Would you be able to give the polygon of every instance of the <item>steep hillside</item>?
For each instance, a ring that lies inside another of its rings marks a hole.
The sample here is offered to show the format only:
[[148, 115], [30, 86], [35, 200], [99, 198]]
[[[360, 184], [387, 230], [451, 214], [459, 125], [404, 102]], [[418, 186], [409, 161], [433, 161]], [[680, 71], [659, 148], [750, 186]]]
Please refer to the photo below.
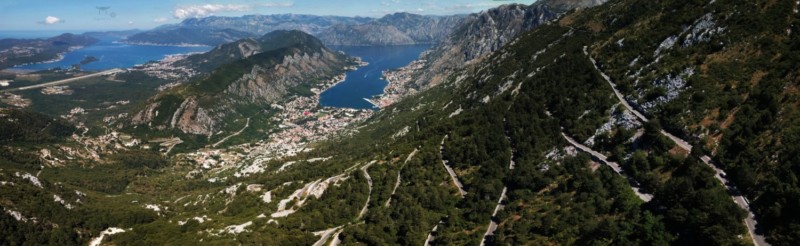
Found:
[[[327, 49], [318, 39], [299, 31], [277, 31], [265, 35], [257, 40], [249, 39], [218, 47], [208, 53], [187, 58], [191, 65], [206, 69], [217, 66], [210, 74], [194, 82], [165, 91], [149, 101], [143, 108], [132, 117], [131, 122], [134, 126], [145, 126], [150, 129], [169, 130], [185, 134], [201, 135], [209, 139], [219, 131], [243, 123], [245, 119], [268, 109], [270, 105], [286, 98], [291, 95], [304, 95], [313, 94], [310, 89], [321, 86], [343, 72], [352, 62], [345, 56]], [[191, 64], [194, 60], [199, 63]]]
[[[387, 245], [432, 244], [588, 245], [592, 244], [677, 245], [746, 245], [758, 240], [745, 225], [746, 212], [732, 201], [726, 186], [715, 179], [715, 170], [698, 157], [703, 154], [684, 149], [683, 143], [675, 141], [654, 122], [641, 119], [618, 98], [602, 71], [593, 66], [591, 48], [603, 43], [614, 32], [598, 30], [589, 15], [607, 16], [614, 8], [629, 9], [639, 5], [634, 1], [615, 1], [599, 7], [570, 13], [554, 23], [540, 25], [475, 63], [473, 69], [458, 69], [437, 85], [386, 108], [361, 125], [357, 133], [315, 145], [313, 150], [276, 160], [257, 155], [247, 156], [225, 172], [202, 171], [204, 179], [227, 179], [229, 187], [220, 185], [210, 191], [209, 203], [226, 210], [214, 219], [227, 223], [203, 222], [212, 228], [245, 228], [228, 233], [242, 244], [261, 241], [282, 242], [289, 235], [302, 235], [302, 242]], [[175, 212], [184, 216], [203, 211], [202, 206], [189, 204]], [[135, 230], [114, 242], [122, 243], [150, 234]], [[776, 244], [793, 240], [766, 237]], [[636, 18], [655, 16], [649, 13], [636, 14]], [[295, 230], [299, 233], [284, 234], [278, 230]], [[684, 7], [702, 10], [706, 5]], [[670, 22], [660, 21], [660, 25], [671, 26]], [[204, 198], [190, 201], [204, 203]]]
[[[597, 7], [567, 11], [555, 19], [519, 33], [507, 43], [440, 76], [442, 81], [384, 108], [327, 140], [298, 146], [282, 139], [265, 146], [261, 141], [180, 154], [166, 162], [135, 148], [93, 168], [47, 166], [39, 158], [27, 165], [0, 158], [0, 204], [5, 212], [0, 219], [5, 241], [76, 244], [107, 233], [97, 241], [117, 245], [137, 244], [404, 245], [793, 245], [798, 244], [798, 162], [797, 65], [800, 60], [796, 1], [656, 1], [612, 0]], [[259, 88], [277, 89], [294, 82], [280, 79], [322, 77], [346, 63], [344, 57], [326, 50], [318, 40], [298, 32], [289, 33], [299, 44], [259, 53], [222, 66], [203, 80], [169, 90], [153, 100], [134, 118], [151, 120], [150, 127], [170, 134], [185, 130], [217, 131], [202, 124], [179, 125], [221, 113], [242, 120], [249, 104], [261, 111], [273, 97]], [[287, 126], [288, 131], [305, 131], [301, 126]], [[24, 152], [38, 156], [35, 145]]]
[[313, 45], [319, 46], [319, 44], [305, 40], [306, 36], [292, 35], [292, 31], [274, 31], [257, 38], [250, 38], [242, 39], [224, 44], [216, 47], [210, 51], [205, 53], [192, 55], [175, 63], [176, 66], [186, 67], [204, 74], [210, 73], [221, 65], [244, 59], [249, 57], [266, 51], [278, 49], [295, 45], [305, 42], [309, 42]]
[[578, 19], [595, 31], [603, 34], [602, 38], [589, 47], [589, 53], [617, 85], [622, 95], [647, 117], [657, 121], [670, 132], [687, 140], [701, 152], [709, 155], [726, 173], [733, 185], [750, 200], [749, 204], [769, 242], [778, 245], [796, 244], [800, 239], [797, 229], [800, 224], [800, 214], [789, 208], [798, 202], [797, 170], [795, 157], [798, 150], [794, 140], [798, 118], [796, 113], [798, 73], [796, 65], [798, 60], [797, 2], [785, 1], [752, 1], [748, 2], [726, 1], [693, 1], [689, 3], [666, 2], [641, 4], [634, 9], [624, 9], [622, 5], [610, 5], [605, 12], [589, 13]]
[[[428, 54], [421, 58], [422, 66], [409, 69], [413, 80], [399, 81], [397, 85], [398, 89], [387, 91], [382, 99], [383, 104], [391, 104], [396, 96], [415, 92], [428, 86], [438, 84], [453, 72], [467, 66], [499, 49], [524, 32], [553, 20], [566, 11], [575, 8], [597, 5], [605, 1], [587, 0], [577, 1], [549, 0], [547, 1], [539, 1], [530, 5], [510, 4], [466, 16], [462, 22], [453, 28], [452, 32]], [[401, 91], [396, 94], [392, 91]]]
[[425, 16], [407, 13], [395, 13], [367, 23], [362, 24], [350, 25], [343, 24], [335, 25], [321, 32], [317, 35], [323, 42], [329, 45], [396, 45], [430, 43], [435, 43], [441, 41], [451, 32], [453, 28], [461, 22], [463, 16]]

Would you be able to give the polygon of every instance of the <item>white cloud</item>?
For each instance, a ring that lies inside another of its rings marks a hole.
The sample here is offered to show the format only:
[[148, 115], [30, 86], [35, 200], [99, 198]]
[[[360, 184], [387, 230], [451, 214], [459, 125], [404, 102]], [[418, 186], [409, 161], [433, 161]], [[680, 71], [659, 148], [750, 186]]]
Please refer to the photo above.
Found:
[[399, 0], [390, 0], [388, 1], [382, 1], [381, 4], [383, 6], [389, 6], [394, 4], [398, 4], [399, 2]]
[[45, 20], [38, 23], [48, 25], [59, 23], [63, 23], [65, 21], [57, 17], [53, 16], [48, 16], [44, 19]]
[[128, 21], [128, 25], [132, 25], [135, 23], [132, 21]]
[[290, 7], [294, 6], [294, 3], [292, 2], [270, 2], [268, 3], [264, 3], [260, 4], [260, 6], [265, 7]]
[[161, 17], [154, 19], [153, 22], [158, 23], [162, 23], [167, 21], [167, 18], [163, 17]]
[[204, 5], [194, 5], [190, 6], [178, 7], [173, 10], [173, 16], [177, 19], [182, 19], [192, 17], [198, 18], [202, 17], [206, 17], [214, 14], [218, 12], [242, 12], [247, 11], [251, 9], [249, 5], [229, 4], [206, 4]]

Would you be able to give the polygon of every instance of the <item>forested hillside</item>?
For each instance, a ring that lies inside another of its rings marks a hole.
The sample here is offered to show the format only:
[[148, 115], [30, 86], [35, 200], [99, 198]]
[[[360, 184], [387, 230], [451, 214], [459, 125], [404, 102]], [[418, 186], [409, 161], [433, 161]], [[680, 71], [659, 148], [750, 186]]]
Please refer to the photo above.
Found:
[[[479, 59], [439, 75], [441, 82], [382, 109], [329, 138], [299, 147], [260, 152], [258, 142], [204, 149], [159, 160], [160, 155], [131, 149], [90, 168], [27, 165], [12, 159], [3, 162], [0, 206], [6, 211], [0, 222], [10, 242], [73, 244], [97, 237], [105, 228], [117, 233], [100, 238], [100, 242], [119, 245], [185, 244], [341, 245], [797, 245], [800, 241], [800, 216], [794, 209], [800, 201], [797, 180], [800, 145], [797, 84], [799, 53], [797, 2], [764, 0], [660, 1], [611, 0], [599, 6], [567, 11], [530, 27]], [[290, 47], [258, 54], [220, 67], [206, 79], [163, 93], [155, 107], [180, 108], [191, 95], [207, 105], [232, 91], [230, 82], [259, 63], [271, 68], [304, 47]], [[31, 135], [57, 142], [72, 128], [49, 128], [55, 137]], [[174, 114], [152, 114], [153, 123], [167, 126]], [[34, 118], [34, 130], [50, 127]], [[242, 114], [234, 106], [225, 113]], [[309, 37], [305, 45], [319, 42]], [[582, 1], [550, 1], [575, 4]], [[551, 7], [533, 4], [545, 11]], [[26, 153], [37, 153], [34, 145]]]

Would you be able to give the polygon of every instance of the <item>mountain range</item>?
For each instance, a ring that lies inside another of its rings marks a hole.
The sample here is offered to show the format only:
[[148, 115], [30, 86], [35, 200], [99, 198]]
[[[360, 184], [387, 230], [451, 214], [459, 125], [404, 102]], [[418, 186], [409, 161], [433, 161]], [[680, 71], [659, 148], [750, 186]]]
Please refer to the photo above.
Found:
[[[313, 132], [329, 138], [297, 137], [311, 125], [326, 129], [341, 122], [325, 120], [335, 117], [350, 118], [359, 111], [319, 109], [316, 92], [334, 82], [358, 60], [326, 48], [324, 39], [299, 31], [275, 31], [217, 46], [213, 50], [176, 61], [178, 67], [199, 71], [197, 78], [161, 91], [120, 119], [128, 121], [112, 133], [93, 137], [65, 120], [14, 109], [0, 109], [0, 135], [11, 140], [0, 142], [0, 227], [4, 241], [26, 243], [82, 244], [90, 240], [107, 244], [434, 245], [797, 245], [800, 241], [799, 185], [800, 121], [798, 92], [800, 53], [800, 3], [792, 1], [724, 1], [548, 0], [526, 5], [511, 4], [447, 21], [403, 14], [383, 18], [408, 20], [409, 25], [369, 20], [339, 29], [363, 36], [357, 42], [387, 42], [360, 31], [372, 29], [391, 33], [391, 41], [442, 40], [417, 62], [394, 73], [406, 73], [398, 86], [415, 89], [392, 103], [334, 132]], [[183, 151], [157, 153], [154, 147], [185, 140]], [[118, 149], [95, 160], [75, 154], [104, 148]], [[243, 132], [256, 139], [234, 145], [216, 145]], [[444, 35], [434, 30], [452, 23], [452, 32]], [[112, 139], [111, 147], [95, 147], [102, 139]], [[437, 28], [417, 29], [418, 25], [433, 25]]]
[[407, 13], [396, 13], [388, 15], [376, 20], [361, 24], [338, 24], [323, 30], [316, 34], [325, 44], [332, 45], [353, 45], [357, 46], [372, 45], [395, 45], [418, 44], [431, 44], [439, 42], [449, 35], [450, 31], [461, 22], [463, 16], [458, 15], [448, 16], [426, 16]]
[[345, 17], [283, 14], [277, 15], [250, 15], [239, 17], [211, 17], [187, 19], [178, 24], [166, 25], [128, 37], [124, 42], [143, 44], [175, 45], [180, 44], [218, 45], [249, 37], [254, 37], [276, 30], [299, 30], [317, 36], [327, 45], [390, 45], [436, 43], [448, 35], [451, 29], [461, 21], [462, 16], [458, 15], [448, 16], [426, 16], [407, 13], [395, 13], [378, 19], [365, 17]]

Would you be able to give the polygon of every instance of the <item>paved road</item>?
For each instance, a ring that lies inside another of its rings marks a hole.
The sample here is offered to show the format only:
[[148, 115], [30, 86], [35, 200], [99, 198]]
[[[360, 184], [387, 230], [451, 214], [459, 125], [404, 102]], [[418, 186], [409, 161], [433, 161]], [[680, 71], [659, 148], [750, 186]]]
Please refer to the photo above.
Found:
[[5, 90], [3, 91], [18, 91], [34, 89], [60, 85], [69, 83], [88, 78], [100, 76], [109, 75], [121, 72], [125, 71], [124, 70], [116, 68], [92, 74], [71, 78], [56, 81], [34, 85], [16, 88]]
[[[437, 231], [439, 225], [437, 224], [431, 231], [428, 235], [423, 245], [426, 246], [430, 246], [430, 242], [434, 240], [435, 236], [434, 238], [433, 233]], [[440, 222], [441, 224], [441, 221]]]
[[369, 187], [369, 191], [368, 198], [360, 212], [358, 218], [359, 220], [363, 218], [363, 216], [367, 213], [370, 200], [371, 200], [371, 196], [373, 188], [373, 182], [367, 170], [374, 163], [371, 163], [361, 168], [362, 171], [367, 180]]
[[709, 156], [705, 155], [699, 158], [707, 165], [715, 171], [714, 177], [723, 184], [723, 186], [727, 189], [733, 200], [739, 207], [747, 212], [747, 216], [745, 219], [745, 224], [752, 239], [754, 244], [758, 246], [765, 245], [770, 245], [766, 241], [764, 236], [755, 232], [757, 223], [754, 214], [749, 207], [749, 203], [744, 196], [739, 193], [737, 188], [726, 178], [725, 172], [718, 167]]
[[[485, 242], [487, 237], [493, 236], [498, 226], [495, 220], [497, 219], [497, 213], [505, 208], [503, 203], [507, 198], [506, 194], [507, 192], [507, 188], [508, 187], [504, 186], [493, 213], [486, 231], [481, 240], [480, 245], [483, 246], [487, 244]], [[515, 165], [514, 160], [514, 150], [512, 147], [510, 157], [509, 170], [513, 170]], [[511, 140], [506, 131], [506, 138], [511, 144]], [[504, 117], [504, 123], [506, 120]]]
[[[735, 203], [741, 208], [748, 212], [748, 215], [745, 221], [748, 231], [755, 245], [760, 246], [765, 246], [769, 245], [765, 240], [764, 236], [760, 235], [755, 232], [755, 226], [757, 223], [748, 203], [744, 197], [737, 192], [738, 189], [721, 174], [725, 173], [713, 162], [709, 156], [705, 155], [700, 157], [701, 161], [710, 167], [715, 171], [715, 178], [719, 180], [728, 191]], [[611, 87], [619, 101], [638, 118], [644, 122], [648, 122], [648, 119], [642, 114], [631, 106], [624, 97], [618, 90], [615, 83], [596, 65], [596, 61], [588, 54], [586, 45], [584, 46], [583, 51], [585, 55], [589, 58], [596, 71], [598, 71]], [[670, 139], [683, 149], [691, 152], [693, 146], [686, 141], [661, 129], [660, 133]]]
[[389, 207], [392, 199], [392, 196], [396, 194], [396, 192], [399, 187], [401, 183], [401, 172], [404, 167], [408, 161], [410, 161], [413, 157], [419, 151], [416, 147], [408, 156], [402, 165], [398, 170], [396, 181], [396, 183], [389, 197], [386, 202], [385, 201], [384, 207]]
[[[621, 168], [616, 162], [608, 161], [606, 156], [587, 147], [579, 143], [573, 139], [562, 132], [562, 136], [571, 144], [580, 150], [588, 153], [597, 159], [604, 164], [610, 167], [617, 173], [625, 178], [629, 180], [634, 180], [625, 174]], [[653, 195], [640, 191], [639, 187], [631, 185], [631, 187], [635, 194], [643, 201], [648, 202], [653, 199]]]
[[481, 241], [480, 245], [482, 246], [486, 245], [485, 241], [488, 236], [492, 236], [496, 230], [498, 226], [498, 225], [495, 221], [497, 214], [500, 210], [504, 209], [503, 201], [506, 200], [507, 196], [506, 198], [507, 187], [504, 187], [502, 191], [501, 195], [493, 212], [492, 217], [486, 231]]
[[[463, 198], [467, 193], [464, 189], [462, 184], [458, 179], [456, 174], [452, 168], [448, 165], [447, 164], [447, 160], [442, 159], [442, 163], [444, 167], [447, 171], [456, 187], [459, 189], [460, 196]], [[444, 155], [443, 154], [444, 148], [444, 143], [448, 136], [449, 135], [445, 135], [445, 136], [442, 140], [440, 146], [440, 154]]]
[[314, 232], [312, 233], [316, 236], [320, 236], [321, 237], [318, 241], [313, 244], [313, 246], [322, 246], [326, 243], [333, 233], [343, 227], [341, 226], [337, 226], [339, 227], [330, 228], [322, 231]]
[[230, 138], [236, 136], [240, 134], [248, 127], [249, 127], [250, 119], [252, 118], [247, 118], [247, 120], [246, 124], [243, 128], [236, 132], [228, 136], [213, 144], [212, 147], [216, 147], [220, 144], [224, 142]]

